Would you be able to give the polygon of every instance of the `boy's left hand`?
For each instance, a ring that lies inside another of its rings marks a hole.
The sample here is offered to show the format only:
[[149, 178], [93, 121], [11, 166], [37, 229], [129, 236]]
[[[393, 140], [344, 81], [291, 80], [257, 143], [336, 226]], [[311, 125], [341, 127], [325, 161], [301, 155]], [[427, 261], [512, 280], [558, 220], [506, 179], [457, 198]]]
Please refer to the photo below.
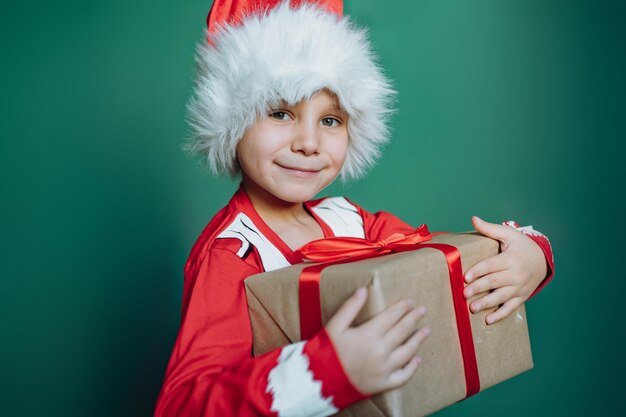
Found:
[[473, 313], [496, 306], [501, 306], [486, 317], [487, 324], [492, 324], [506, 317], [525, 301], [526, 301], [546, 276], [547, 270], [545, 256], [539, 245], [523, 233], [510, 226], [490, 223], [473, 215], [472, 220], [475, 229], [482, 234], [493, 239], [500, 241], [501, 253], [479, 262], [467, 270], [465, 274], [465, 280], [468, 284], [463, 292], [467, 300], [474, 295], [489, 291], [487, 294], [472, 302], [470, 308]]

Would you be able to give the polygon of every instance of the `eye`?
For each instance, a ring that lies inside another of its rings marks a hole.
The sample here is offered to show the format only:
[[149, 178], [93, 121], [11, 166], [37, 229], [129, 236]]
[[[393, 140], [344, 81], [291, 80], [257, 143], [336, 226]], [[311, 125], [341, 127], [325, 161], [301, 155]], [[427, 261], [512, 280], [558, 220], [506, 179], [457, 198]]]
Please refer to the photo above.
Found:
[[283, 111], [274, 111], [270, 113], [270, 117], [272, 117], [278, 120], [287, 120], [289, 119], [289, 115], [287, 112]]
[[340, 125], [341, 123], [341, 121], [333, 117], [326, 117], [322, 119], [322, 125], [329, 127], [335, 127]]

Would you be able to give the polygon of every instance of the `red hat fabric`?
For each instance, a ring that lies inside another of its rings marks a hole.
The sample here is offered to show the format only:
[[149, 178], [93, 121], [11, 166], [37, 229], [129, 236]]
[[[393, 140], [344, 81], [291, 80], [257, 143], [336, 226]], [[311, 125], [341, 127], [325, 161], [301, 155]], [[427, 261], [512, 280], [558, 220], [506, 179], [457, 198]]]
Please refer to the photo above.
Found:
[[[282, 2], [282, 0], [215, 0], [207, 17], [207, 24], [209, 36], [217, 31], [226, 24], [232, 24], [236, 25], [241, 23], [244, 17], [257, 11], [268, 11]], [[341, 17], [343, 14], [343, 0], [330, 0], [322, 1], [310, 0], [307, 2], [321, 5], [329, 12], [334, 13]], [[308, 0], [291, 0], [291, 6], [295, 8], [299, 7], [302, 3]]]

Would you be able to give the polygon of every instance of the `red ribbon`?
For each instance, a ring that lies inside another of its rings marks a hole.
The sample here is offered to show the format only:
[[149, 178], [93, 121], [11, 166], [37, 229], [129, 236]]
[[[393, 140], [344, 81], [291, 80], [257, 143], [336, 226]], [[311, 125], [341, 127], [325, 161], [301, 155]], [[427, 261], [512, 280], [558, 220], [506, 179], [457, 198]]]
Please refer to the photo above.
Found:
[[430, 248], [440, 250], [445, 255], [449, 272], [460, 344], [464, 366], [466, 385], [466, 399], [480, 391], [480, 382], [467, 303], [463, 295], [464, 284], [460, 254], [457, 248], [451, 245], [436, 243], [424, 243], [437, 234], [430, 234], [425, 224], [416, 229], [415, 233], [408, 235], [397, 233], [379, 241], [374, 242], [359, 238], [343, 237], [316, 240], [302, 247], [296, 253], [304, 259], [323, 263], [307, 266], [301, 271], [299, 288], [301, 340], [305, 340], [310, 338], [322, 328], [320, 290], [321, 273], [326, 267], [376, 257], [390, 253]]

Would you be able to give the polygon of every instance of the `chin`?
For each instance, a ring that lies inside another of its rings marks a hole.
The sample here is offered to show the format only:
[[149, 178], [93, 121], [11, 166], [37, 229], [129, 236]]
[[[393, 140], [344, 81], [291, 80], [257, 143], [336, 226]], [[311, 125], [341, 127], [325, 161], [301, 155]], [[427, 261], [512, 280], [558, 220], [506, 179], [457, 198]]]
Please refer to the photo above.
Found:
[[291, 203], [302, 203], [310, 200], [316, 196], [324, 187], [294, 186], [281, 190], [274, 195], [284, 201]]
[[280, 199], [286, 202], [291, 203], [303, 203], [312, 199], [318, 192], [307, 192], [303, 190], [296, 190], [298, 191], [288, 192], [289, 191], [282, 192], [276, 196]]

